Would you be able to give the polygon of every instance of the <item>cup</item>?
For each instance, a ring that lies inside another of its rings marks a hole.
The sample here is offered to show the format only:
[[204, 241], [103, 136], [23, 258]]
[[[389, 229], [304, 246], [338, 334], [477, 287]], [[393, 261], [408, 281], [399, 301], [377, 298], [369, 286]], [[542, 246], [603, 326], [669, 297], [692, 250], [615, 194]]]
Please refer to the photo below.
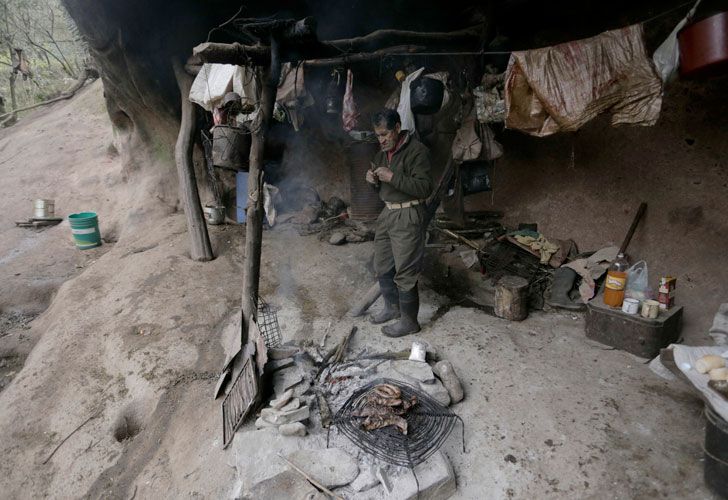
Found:
[[408, 360], [412, 360], [422, 362], [426, 362], [426, 354], [427, 346], [424, 342], [418, 341], [413, 341], [412, 346], [411, 353]]
[[641, 314], [644, 318], [653, 319], [657, 319], [659, 312], [659, 302], [655, 300], [645, 300], [642, 304]]
[[637, 314], [639, 311], [639, 300], [632, 298], [625, 298], [622, 305], [622, 312], [629, 314]]

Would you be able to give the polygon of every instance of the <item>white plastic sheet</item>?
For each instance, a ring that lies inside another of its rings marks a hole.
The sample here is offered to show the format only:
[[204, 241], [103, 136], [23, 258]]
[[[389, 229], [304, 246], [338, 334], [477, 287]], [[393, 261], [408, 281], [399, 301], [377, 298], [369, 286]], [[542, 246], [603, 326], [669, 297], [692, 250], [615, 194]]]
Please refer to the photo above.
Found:
[[219, 105], [226, 93], [232, 91], [233, 87], [233, 78], [239, 66], [224, 64], [204, 64], [192, 84], [189, 96], [189, 100], [199, 105], [210, 112]]
[[399, 104], [397, 110], [401, 120], [401, 130], [408, 130], [415, 131], [416, 128], [415, 123], [414, 116], [411, 110], [410, 99], [410, 84], [424, 71], [424, 67], [422, 67], [407, 76], [403, 82], [400, 95]]

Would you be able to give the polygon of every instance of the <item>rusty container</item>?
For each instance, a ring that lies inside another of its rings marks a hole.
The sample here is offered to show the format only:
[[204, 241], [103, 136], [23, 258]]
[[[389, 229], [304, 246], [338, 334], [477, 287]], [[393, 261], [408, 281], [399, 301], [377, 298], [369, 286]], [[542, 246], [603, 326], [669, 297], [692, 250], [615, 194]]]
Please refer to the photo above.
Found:
[[678, 35], [680, 54], [680, 76], [687, 78], [721, 75], [728, 73], [728, 12], [721, 12], [691, 24], [682, 29]]
[[370, 165], [379, 149], [376, 139], [372, 140], [352, 141], [347, 144], [345, 154], [350, 180], [350, 216], [352, 220], [370, 221], [376, 219], [384, 206], [377, 189], [365, 181], [366, 172], [370, 169]]

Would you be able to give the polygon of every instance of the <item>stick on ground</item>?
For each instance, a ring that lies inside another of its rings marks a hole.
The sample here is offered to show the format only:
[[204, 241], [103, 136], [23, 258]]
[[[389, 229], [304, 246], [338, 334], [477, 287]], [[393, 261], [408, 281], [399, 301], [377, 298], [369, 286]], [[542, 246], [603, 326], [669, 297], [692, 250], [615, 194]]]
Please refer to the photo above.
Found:
[[337, 495], [332, 491], [327, 488], [322, 484], [313, 478], [290, 461], [278, 453], [278, 457], [285, 461], [292, 469], [301, 475], [312, 484], [317, 488], [336, 500], [344, 500], [343, 498]]

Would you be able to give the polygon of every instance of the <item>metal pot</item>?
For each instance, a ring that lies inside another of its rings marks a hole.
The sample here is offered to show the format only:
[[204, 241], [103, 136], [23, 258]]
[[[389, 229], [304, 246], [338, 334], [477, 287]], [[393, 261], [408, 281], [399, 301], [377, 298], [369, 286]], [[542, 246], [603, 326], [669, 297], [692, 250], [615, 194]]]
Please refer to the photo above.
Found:
[[203, 210], [205, 214], [208, 224], [213, 225], [219, 225], [224, 223], [225, 219], [225, 206], [214, 206], [206, 205]]

